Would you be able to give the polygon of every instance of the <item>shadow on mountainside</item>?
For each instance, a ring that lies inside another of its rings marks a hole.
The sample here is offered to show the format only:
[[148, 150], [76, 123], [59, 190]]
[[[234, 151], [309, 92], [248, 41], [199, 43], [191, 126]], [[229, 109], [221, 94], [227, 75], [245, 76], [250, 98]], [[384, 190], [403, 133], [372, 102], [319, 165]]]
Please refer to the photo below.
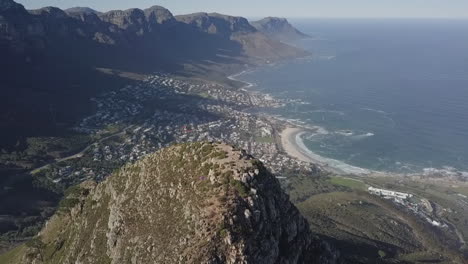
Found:
[[18, 4], [0, 11], [2, 16], [0, 38], [0, 55], [2, 59], [0, 63], [0, 79], [2, 96], [0, 100], [0, 128], [2, 132], [0, 147], [11, 147], [21, 138], [35, 136], [57, 136], [80, 119], [94, 110], [89, 98], [105, 91], [119, 88], [132, 81], [121, 76], [105, 74], [96, 70], [102, 68], [125, 73], [136, 73], [141, 76], [159, 71], [170, 72], [184, 72], [184, 64], [196, 64], [204, 66], [241, 63], [242, 48], [239, 43], [219, 35], [202, 32], [191, 25], [175, 21], [167, 25], [157, 25], [154, 30], [138, 34], [126, 29], [119, 29], [112, 24], [101, 20], [96, 16], [93, 20], [69, 16], [58, 8], [47, 8], [28, 12]]

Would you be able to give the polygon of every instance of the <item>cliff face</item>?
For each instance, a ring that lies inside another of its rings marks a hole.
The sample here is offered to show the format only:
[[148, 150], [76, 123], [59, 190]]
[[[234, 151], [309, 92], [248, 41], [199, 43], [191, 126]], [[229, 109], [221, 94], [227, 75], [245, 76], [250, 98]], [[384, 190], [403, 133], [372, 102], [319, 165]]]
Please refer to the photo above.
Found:
[[263, 62], [297, 57], [308, 56], [307, 52], [280, 42], [276, 38], [271, 38], [251, 25], [246, 18], [223, 15], [216, 13], [195, 13], [176, 17], [177, 21], [187, 24], [200, 31], [226, 39], [233, 41], [241, 46], [242, 53], [240, 54], [248, 58], [254, 58]]
[[12, 259], [18, 263], [336, 263], [336, 254], [311, 234], [308, 224], [280, 187], [278, 181], [257, 161], [244, 153], [226, 145], [207, 143], [195, 143], [175, 146], [156, 153], [132, 165], [125, 166], [102, 183], [85, 183], [69, 192], [68, 197], [61, 203], [62, 207], [35, 239], [17, 251]]
[[175, 19], [170, 11], [162, 7], [158, 6], [154, 6], [144, 10], [133, 8], [135, 9], [109, 11], [109, 12], [98, 15], [102, 21], [115, 25], [120, 29], [127, 33], [132, 33], [138, 36], [142, 36], [146, 34], [150, 34], [156, 31], [158, 27], [173, 25], [176, 23]]

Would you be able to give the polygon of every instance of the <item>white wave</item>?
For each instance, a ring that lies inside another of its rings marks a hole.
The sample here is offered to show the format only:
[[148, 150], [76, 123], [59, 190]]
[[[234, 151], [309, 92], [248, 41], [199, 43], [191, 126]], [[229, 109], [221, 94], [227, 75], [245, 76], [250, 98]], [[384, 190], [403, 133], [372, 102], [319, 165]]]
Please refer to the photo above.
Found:
[[323, 127], [317, 126], [313, 126], [312, 128], [316, 130], [316, 134], [326, 135], [330, 133], [328, 130]]
[[[326, 129], [323, 127], [314, 125], [310, 125], [307, 123], [299, 119], [296, 119], [286, 118], [280, 115], [276, 115], [275, 118], [281, 121], [284, 121], [296, 127], [299, 127], [307, 130], [314, 135], [319, 135], [317, 134], [324, 135], [330, 134], [330, 132]], [[314, 131], [314, 133], [310, 132], [313, 131]]]
[[353, 139], [358, 140], [359, 140], [369, 137], [375, 136], [375, 134], [370, 132], [369, 133], [358, 135], [353, 136]]
[[307, 132], [302, 132], [297, 134], [295, 140], [297, 145], [300, 149], [299, 151], [303, 154], [307, 156], [311, 159], [319, 162], [323, 165], [329, 166], [329, 167], [339, 171], [343, 173], [356, 174], [369, 174], [370, 172], [369, 170], [351, 165], [345, 163], [341, 161], [321, 156], [313, 152], [305, 146], [304, 142], [302, 138]]
[[386, 112], [382, 110], [375, 109], [369, 108], [361, 108], [361, 110], [363, 110], [377, 113], [383, 115], [383, 117], [391, 122], [393, 127], [397, 126], [396, 125], [396, 122], [391, 117], [390, 118], [391, 114]]
[[354, 132], [350, 130], [339, 130], [341, 131], [337, 131], [334, 133], [340, 135], [345, 136], [353, 136], [354, 134]]
[[386, 111], [376, 109], [368, 108], [361, 108], [361, 110], [363, 110], [377, 113], [385, 115], [389, 115], [389, 113], [385, 112]]
[[319, 110], [315, 110], [304, 112], [305, 113], [331, 113], [336, 114], [342, 116], [346, 115], [345, 114], [345, 113], [341, 111], [331, 110], [321, 109], [317, 109]]
[[322, 60], [326, 60], [328, 61], [336, 59], [336, 56], [332, 56], [334, 55], [330, 56], [319, 56], [318, 59]]

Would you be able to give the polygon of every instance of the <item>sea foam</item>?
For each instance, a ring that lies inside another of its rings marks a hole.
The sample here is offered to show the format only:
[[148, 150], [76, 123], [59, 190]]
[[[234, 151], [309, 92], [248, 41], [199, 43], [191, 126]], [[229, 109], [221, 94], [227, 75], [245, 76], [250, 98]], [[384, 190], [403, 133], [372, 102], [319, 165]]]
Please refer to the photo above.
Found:
[[302, 137], [308, 133], [306, 132], [301, 132], [296, 135], [295, 142], [296, 140], [296, 145], [300, 148], [299, 151], [303, 154], [307, 156], [311, 159], [319, 162], [323, 165], [325, 165], [344, 173], [355, 174], [368, 174], [372, 171], [366, 169], [351, 165], [338, 160], [333, 159], [324, 157], [317, 154], [310, 150], [304, 143]]

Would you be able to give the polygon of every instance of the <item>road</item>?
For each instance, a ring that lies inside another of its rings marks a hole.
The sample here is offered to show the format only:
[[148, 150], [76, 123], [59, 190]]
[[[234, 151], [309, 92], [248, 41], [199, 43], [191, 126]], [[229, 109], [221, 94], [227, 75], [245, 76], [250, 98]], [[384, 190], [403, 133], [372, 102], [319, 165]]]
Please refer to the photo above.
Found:
[[97, 141], [89, 145], [79, 152], [69, 156], [63, 158], [57, 159], [54, 161], [50, 163], [44, 165], [40, 167], [34, 169], [29, 172], [32, 174], [34, 174], [50, 166], [50, 165], [69, 160], [77, 158], [81, 158], [84, 154], [87, 151], [92, 147], [97, 145], [99, 143], [116, 136], [122, 135], [129, 129], [133, 128], [136, 125], [130, 125], [121, 131], [108, 136], [100, 139]]

